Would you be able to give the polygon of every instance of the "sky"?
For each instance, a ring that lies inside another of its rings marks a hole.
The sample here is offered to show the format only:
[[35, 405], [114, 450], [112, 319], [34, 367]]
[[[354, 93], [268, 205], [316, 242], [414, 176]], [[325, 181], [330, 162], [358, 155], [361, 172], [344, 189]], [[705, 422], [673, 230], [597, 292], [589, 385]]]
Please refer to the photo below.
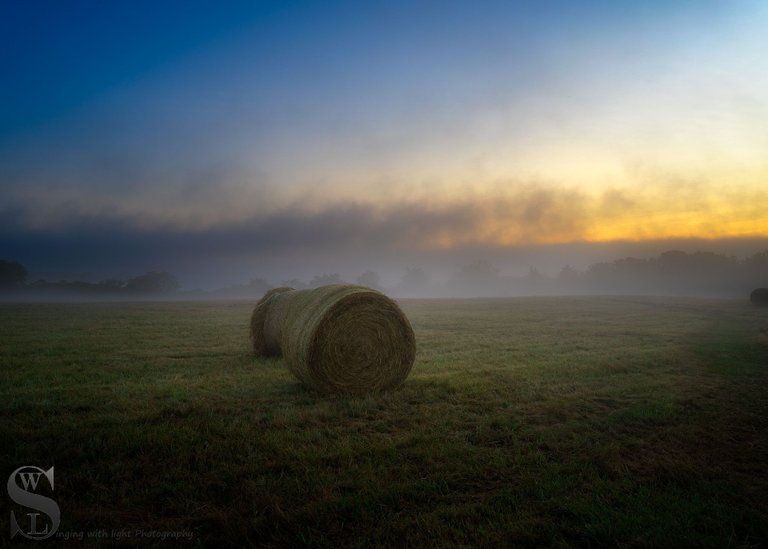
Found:
[[122, 278], [150, 270], [174, 271], [185, 287], [213, 287], [261, 276], [276, 280], [336, 271], [351, 277], [371, 267], [391, 281], [409, 265], [445, 270], [473, 260], [490, 260], [509, 272], [534, 266], [548, 268], [676, 248], [746, 254], [768, 248], [768, 33], [768, 4], [758, 0], [529, 1], [247, 2], [46, 2], [30, 0], [2, 2], [0, 18], [0, 258], [18, 260], [38, 276]]

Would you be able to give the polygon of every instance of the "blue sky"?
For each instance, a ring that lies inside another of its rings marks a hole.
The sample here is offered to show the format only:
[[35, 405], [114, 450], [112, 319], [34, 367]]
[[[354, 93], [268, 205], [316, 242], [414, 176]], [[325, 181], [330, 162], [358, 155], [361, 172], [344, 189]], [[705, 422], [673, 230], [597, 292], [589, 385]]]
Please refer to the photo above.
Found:
[[768, 114], [767, 8], [754, 0], [674, 2], [232, 2], [221, 4], [198, 2], [11, 2], [0, 7], [1, 66], [0, 110], [0, 244], [33, 270], [118, 273], [130, 269], [175, 267], [199, 273], [194, 255], [203, 254], [205, 264], [226, 264], [236, 279], [268, 263], [274, 272], [320, 269], [323, 254], [334, 253], [350, 266], [381, 257], [379, 269], [424, 255], [496, 250], [583, 243], [663, 241], [667, 239], [760, 239], [768, 236], [768, 222], [757, 204], [764, 203]]

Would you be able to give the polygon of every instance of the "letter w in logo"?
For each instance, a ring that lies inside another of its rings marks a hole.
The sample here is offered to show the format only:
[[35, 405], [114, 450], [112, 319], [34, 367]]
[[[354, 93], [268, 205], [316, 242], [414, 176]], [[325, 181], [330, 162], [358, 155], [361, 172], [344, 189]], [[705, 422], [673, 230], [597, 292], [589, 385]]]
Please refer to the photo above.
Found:
[[39, 480], [43, 473], [35, 472], [19, 472], [18, 476], [21, 480], [24, 490], [29, 491], [29, 487], [31, 486], [32, 490], [36, 490]]

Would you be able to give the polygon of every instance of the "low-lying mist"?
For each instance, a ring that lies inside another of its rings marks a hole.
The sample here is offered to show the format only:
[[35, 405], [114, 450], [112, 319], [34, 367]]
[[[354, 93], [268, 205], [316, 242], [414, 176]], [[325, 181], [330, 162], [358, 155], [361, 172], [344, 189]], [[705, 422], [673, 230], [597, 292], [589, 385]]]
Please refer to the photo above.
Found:
[[311, 288], [329, 284], [352, 283], [374, 288], [392, 296], [410, 298], [534, 296], [539, 295], [662, 295], [728, 297], [746, 298], [752, 289], [768, 285], [768, 249], [742, 258], [708, 251], [690, 252], [670, 250], [647, 258], [628, 256], [612, 260], [596, 261], [584, 267], [568, 263], [557, 269], [551, 269], [552, 257], [547, 258], [548, 270], [533, 266], [512, 268], [487, 260], [473, 260], [452, 269], [425, 256], [423, 266], [415, 262], [409, 266], [390, 266], [382, 270], [372, 268], [330, 272], [326, 270], [313, 275], [262, 276], [258, 272], [235, 283], [197, 288], [182, 285], [176, 274], [166, 271], [153, 271], [127, 278], [54, 280], [30, 276], [25, 266], [17, 262], [5, 260], [0, 261], [2, 298], [8, 300], [41, 300], [228, 299], [256, 299], [273, 287]]

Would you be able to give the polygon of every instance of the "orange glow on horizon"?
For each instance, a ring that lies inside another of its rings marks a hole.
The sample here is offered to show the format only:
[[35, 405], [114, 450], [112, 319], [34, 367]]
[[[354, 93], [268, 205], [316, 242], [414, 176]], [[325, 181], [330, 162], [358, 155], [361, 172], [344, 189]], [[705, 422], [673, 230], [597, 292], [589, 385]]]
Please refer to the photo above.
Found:
[[699, 195], [699, 200], [663, 201], [657, 196], [668, 196], [657, 189], [633, 194], [626, 192], [610, 200], [620, 206], [606, 206], [608, 193], [603, 195], [590, 195], [559, 190], [524, 192], [517, 196], [488, 197], [484, 201], [471, 203], [465, 208], [476, 212], [472, 222], [461, 227], [445, 227], [422, 236], [420, 244], [425, 249], [449, 249], [473, 245], [512, 246], [563, 244], [577, 242], [600, 243], [618, 241], [632, 242], [691, 238], [709, 240], [737, 238], [768, 238], [768, 217], [762, 208], [768, 198], [768, 192], [754, 189], [737, 189], [717, 195], [703, 188], [670, 190], [679, 194]]

